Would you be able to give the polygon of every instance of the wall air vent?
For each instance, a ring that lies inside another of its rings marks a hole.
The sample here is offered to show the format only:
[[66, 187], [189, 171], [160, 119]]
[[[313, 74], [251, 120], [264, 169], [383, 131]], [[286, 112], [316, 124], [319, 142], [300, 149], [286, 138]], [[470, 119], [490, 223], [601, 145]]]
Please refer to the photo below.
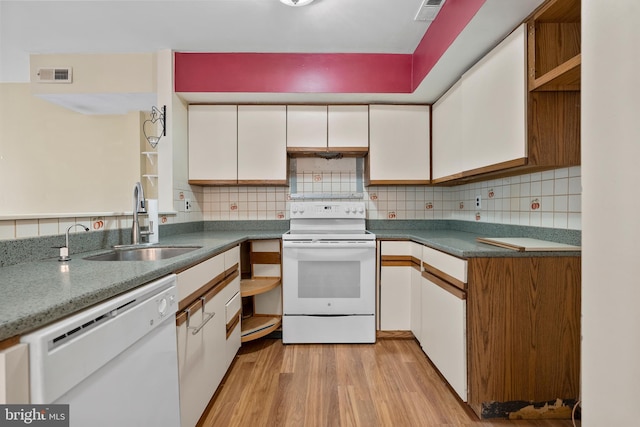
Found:
[[423, 0], [423, 1], [414, 19], [416, 21], [423, 21], [430, 22], [434, 20], [441, 8], [445, 0]]
[[37, 70], [37, 77], [36, 82], [43, 83], [72, 83], [72, 68], [68, 68], [41, 68]]

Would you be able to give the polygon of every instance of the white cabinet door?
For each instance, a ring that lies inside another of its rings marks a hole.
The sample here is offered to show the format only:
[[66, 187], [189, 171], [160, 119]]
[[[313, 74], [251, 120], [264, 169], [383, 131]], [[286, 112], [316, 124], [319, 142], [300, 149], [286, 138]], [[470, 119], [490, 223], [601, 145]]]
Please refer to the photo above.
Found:
[[240, 105], [238, 109], [238, 184], [266, 184], [285, 185], [287, 181], [286, 124], [286, 107], [282, 105]]
[[412, 259], [414, 259], [414, 265], [412, 265], [410, 274], [411, 286], [411, 290], [410, 325], [411, 331], [416, 339], [420, 341], [422, 334], [422, 282], [421, 271], [422, 245], [412, 242], [411, 245]]
[[370, 105], [370, 137], [368, 179], [370, 184], [428, 184], [430, 179], [430, 110], [428, 105]]
[[[413, 269], [410, 264], [410, 259], [412, 252], [412, 242], [406, 241], [382, 241], [381, 250], [382, 263], [380, 277], [380, 330], [401, 330], [406, 331], [411, 330], [411, 309], [412, 305], [411, 298], [411, 274]], [[401, 265], [389, 265], [399, 262], [387, 262], [388, 257], [402, 258]]]
[[200, 309], [194, 311], [190, 316], [189, 322], [182, 323], [177, 329], [178, 361], [180, 388], [180, 400], [181, 426], [195, 426], [223, 377], [225, 372], [221, 369], [222, 365], [217, 360], [226, 360], [225, 343], [225, 329], [223, 312], [225, 304], [222, 304], [222, 312], [216, 304], [216, 299], [211, 299], [205, 306], [205, 313], [216, 313], [195, 335], [189, 327], [199, 327], [208, 316]]
[[467, 370], [466, 347], [466, 300], [462, 299], [423, 277], [422, 296], [422, 333], [421, 346], [429, 358], [464, 402], [467, 401]]
[[411, 305], [411, 267], [389, 266], [383, 266], [381, 269], [380, 284], [380, 330], [411, 330], [411, 317], [410, 313]]
[[287, 148], [318, 148], [325, 149], [327, 145], [327, 106], [291, 105], [287, 107]]
[[28, 344], [24, 343], [20, 343], [0, 351], [0, 404], [26, 404], [30, 402], [29, 393], [29, 361]]
[[432, 112], [432, 157], [433, 155], [432, 164], [433, 179], [436, 180], [446, 177], [451, 177], [465, 170], [463, 158], [465, 155], [465, 149], [463, 145], [462, 124], [462, 97], [461, 82], [459, 81], [448, 91], [433, 105]]
[[237, 107], [233, 105], [190, 105], [188, 112], [188, 159], [189, 180], [202, 181], [216, 181], [220, 183], [235, 184], [237, 179]]
[[369, 109], [367, 105], [330, 105], [328, 108], [328, 148], [351, 147], [367, 148], [369, 144]]
[[466, 73], [462, 76], [462, 116], [463, 120], [462, 133], [464, 142], [463, 161], [463, 170], [472, 170], [526, 157], [526, 25], [522, 25], [510, 35]]

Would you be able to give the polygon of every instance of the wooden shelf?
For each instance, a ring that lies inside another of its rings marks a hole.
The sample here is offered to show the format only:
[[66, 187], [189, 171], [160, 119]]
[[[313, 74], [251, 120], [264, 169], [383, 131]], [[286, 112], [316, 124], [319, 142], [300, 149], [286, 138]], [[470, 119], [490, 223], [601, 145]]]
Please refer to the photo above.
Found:
[[528, 85], [530, 91], [580, 91], [581, 71], [581, 7], [580, 0], [547, 0], [538, 10], [528, 22]]
[[242, 319], [241, 326], [242, 330], [241, 335], [241, 342], [248, 342], [265, 336], [277, 329], [281, 324], [281, 315], [276, 315], [254, 314], [251, 318]]
[[252, 296], [264, 293], [269, 291], [277, 287], [281, 284], [281, 278], [277, 277], [273, 277], [270, 278], [242, 279], [240, 287], [241, 291], [241, 297], [247, 297]]
[[579, 54], [534, 80], [530, 89], [533, 91], [579, 91], [581, 78], [581, 54]]

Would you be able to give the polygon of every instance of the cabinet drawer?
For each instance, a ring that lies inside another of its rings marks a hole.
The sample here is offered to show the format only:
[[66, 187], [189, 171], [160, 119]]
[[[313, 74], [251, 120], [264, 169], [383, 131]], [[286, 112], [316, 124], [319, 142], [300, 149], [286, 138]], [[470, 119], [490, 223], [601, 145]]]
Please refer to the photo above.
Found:
[[423, 266], [425, 270], [449, 282], [462, 289], [466, 289], [467, 277], [467, 261], [447, 254], [443, 252], [424, 246], [422, 256]]
[[178, 301], [182, 302], [184, 300], [191, 300], [190, 296], [196, 297], [197, 292], [203, 287], [212, 281], [218, 281], [223, 278], [225, 269], [224, 260], [224, 254], [220, 254], [198, 264], [182, 272], [177, 275]]
[[225, 304], [225, 320], [228, 325], [239, 312], [241, 307], [241, 299], [240, 292], [236, 292], [234, 296]]
[[240, 253], [239, 246], [236, 246], [224, 252], [224, 264], [225, 270], [229, 269], [236, 265], [240, 266]]
[[381, 244], [381, 255], [411, 255], [412, 251], [412, 241], [382, 241]]

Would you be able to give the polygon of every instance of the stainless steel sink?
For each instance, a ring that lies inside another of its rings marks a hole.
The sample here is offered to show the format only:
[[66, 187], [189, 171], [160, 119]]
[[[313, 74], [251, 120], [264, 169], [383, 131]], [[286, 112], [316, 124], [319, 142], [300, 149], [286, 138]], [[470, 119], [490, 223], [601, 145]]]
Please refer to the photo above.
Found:
[[166, 259], [191, 252], [201, 248], [201, 246], [143, 246], [141, 247], [130, 247], [116, 248], [115, 250], [105, 253], [84, 258], [85, 260], [96, 261], [152, 261]]

